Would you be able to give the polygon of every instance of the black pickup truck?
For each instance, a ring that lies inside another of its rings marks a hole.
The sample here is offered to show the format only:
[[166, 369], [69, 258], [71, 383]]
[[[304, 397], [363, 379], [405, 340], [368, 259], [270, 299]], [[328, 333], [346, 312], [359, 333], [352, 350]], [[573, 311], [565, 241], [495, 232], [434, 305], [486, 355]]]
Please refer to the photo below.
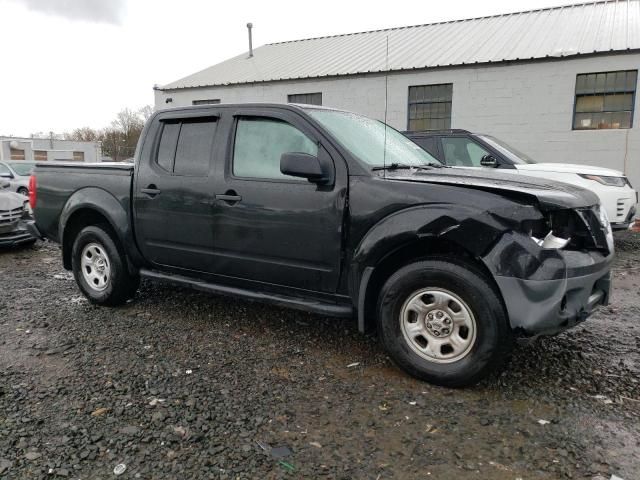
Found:
[[608, 302], [613, 243], [609, 224], [593, 193], [575, 187], [529, 178], [447, 168], [400, 133], [378, 121], [348, 112], [313, 106], [266, 104], [219, 105], [176, 108], [155, 113], [144, 127], [133, 164], [93, 164], [39, 165], [34, 173], [32, 199], [38, 231], [62, 245], [63, 266], [73, 272], [80, 289], [93, 303], [114, 306], [134, 296], [142, 276], [221, 294], [236, 296], [333, 316], [356, 316], [360, 330], [377, 330], [385, 349], [401, 368], [416, 377], [447, 386], [471, 385], [504, 360], [515, 338], [555, 334], [586, 319], [594, 308]]

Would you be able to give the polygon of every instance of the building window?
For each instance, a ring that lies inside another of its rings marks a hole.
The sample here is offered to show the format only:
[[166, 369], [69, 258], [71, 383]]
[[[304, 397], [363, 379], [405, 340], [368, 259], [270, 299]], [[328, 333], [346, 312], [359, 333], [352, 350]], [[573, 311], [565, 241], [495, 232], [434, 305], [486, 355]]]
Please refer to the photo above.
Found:
[[13, 160], [25, 160], [25, 152], [23, 149], [19, 149], [11, 147], [10, 148], [10, 159]]
[[415, 86], [409, 86], [408, 117], [408, 130], [413, 131], [435, 130], [450, 129], [451, 125], [452, 91], [452, 83], [446, 84]]
[[38, 150], [34, 150], [33, 154], [34, 160], [35, 161], [47, 161], [47, 153], [46, 151]]
[[624, 129], [631, 128], [633, 123], [633, 114], [638, 70], [583, 74], [578, 74], [576, 79], [575, 102], [573, 125], [573, 130], [604, 129]]
[[78, 151], [74, 151], [73, 154], [73, 161], [77, 161], [84, 162], [85, 157], [84, 152]]
[[199, 105], [216, 104], [220, 104], [222, 100], [218, 99], [201, 99], [199, 100], [194, 100], [192, 101], [192, 105]]
[[311, 105], [315, 105], [322, 106], [322, 92], [317, 93], [313, 93], [293, 94], [288, 95], [288, 103], [306, 104]]

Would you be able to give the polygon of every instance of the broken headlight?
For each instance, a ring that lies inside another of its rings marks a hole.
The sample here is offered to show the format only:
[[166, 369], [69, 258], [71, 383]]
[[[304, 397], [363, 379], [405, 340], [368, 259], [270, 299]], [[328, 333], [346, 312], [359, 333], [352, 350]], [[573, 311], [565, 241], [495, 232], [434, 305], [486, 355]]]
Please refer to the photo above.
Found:
[[606, 236], [609, 227], [606, 212], [598, 207], [583, 209], [566, 209], [544, 212], [544, 219], [527, 225], [527, 231], [534, 242], [542, 248], [549, 249], [592, 250], [610, 250]]

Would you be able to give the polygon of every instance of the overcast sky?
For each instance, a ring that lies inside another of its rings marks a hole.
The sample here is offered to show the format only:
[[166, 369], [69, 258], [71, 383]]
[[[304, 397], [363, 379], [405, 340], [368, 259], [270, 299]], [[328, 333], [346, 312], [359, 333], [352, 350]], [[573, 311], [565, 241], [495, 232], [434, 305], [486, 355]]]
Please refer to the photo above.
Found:
[[98, 128], [106, 127], [118, 111], [125, 107], [136, 109], [153, 102], [153, 85], [168, 83], [248, 50], [246, 22], [254, 23], [254, 46], [272, 42], [479, 16], [566, 4], [567, 0], [508, 0], [386, 1], [324, 0], [320, 2], [265, 0], [260, 1], [170, 0], [0, 0], [2, 61], [0, 65], [0, 135], [28, 136], [32, 133], [53, 131], [59, 133], [83, 126]]

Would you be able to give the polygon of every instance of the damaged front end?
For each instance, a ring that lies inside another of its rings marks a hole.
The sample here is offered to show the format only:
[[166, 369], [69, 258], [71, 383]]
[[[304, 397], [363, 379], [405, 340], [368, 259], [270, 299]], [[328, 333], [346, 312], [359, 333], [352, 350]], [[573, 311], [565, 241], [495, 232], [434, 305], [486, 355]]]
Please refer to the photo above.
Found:
[[592, 207], [578, 208], [557, 208], [543, 211], [542, 218], [523, 221], [521, 228], [505, 233], [482, 259], [493, 274], [505, 304], [513, 330], [524, 336], [551, 335], [556, 334], [585, 320], [597, 306], [608, 304], [610, 288], [610, 267], [613, 257], [613, 239], [606, 213], [597, 205]]
[[34, 242], [36, 238], [34, 221], [29, 208], [28, 202], [24, 196], [16, 193], [5, 191], [0, 191], [0, 247], [9, 247]]

